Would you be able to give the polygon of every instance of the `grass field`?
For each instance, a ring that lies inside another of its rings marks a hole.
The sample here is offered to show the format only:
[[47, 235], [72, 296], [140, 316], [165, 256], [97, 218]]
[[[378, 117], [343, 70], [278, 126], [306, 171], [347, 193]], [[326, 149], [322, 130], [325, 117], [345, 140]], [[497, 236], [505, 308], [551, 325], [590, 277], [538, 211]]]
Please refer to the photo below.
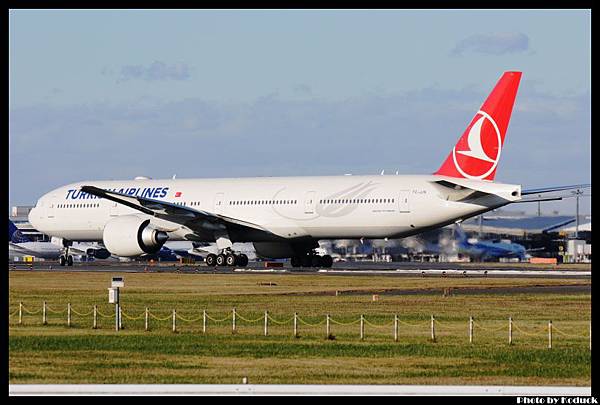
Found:
[[[125, 287], [121, 291], [124, 330], [114, 331], [114, 307], [107, 302], [111, 274], [11, 271], [10, 276], [9, 383], [240, 383], [243, 377], [256, 384], [432, 384], [591, 385], [591, 353], [589, 349], [589, 327], [591, 300], [590, 293], [518, 293], [518, 286], [589, 285], [590, 280], [554, 279], [412, 278], [376, 276], [287, 275], [197, 274], [149, 273], [125, 274]], [[455, 294], [444, 296], [441, 292], [449, 288], [456, 292], [464, 288], [510, 289], [500, 293], [471, 295]], [[474, 342], [470, 345], [468, 337], [468, 316], [475, 318]], [[98, 329], [92, 329], [92, 305], [97, 305], [100, 316]], [[513, 346], [508, 345], [508, 317], [514, 318]], [[548, 349], [547, 322], [553, 321], [553, 349]], [[147, 306], [151, 310], [150, 331], [144, 331], [144, 311]], [[399, 316], [398, 343], [393, 340], [393, 321], [395, 313]], [[293, 312], [299, 315], [299, 338], [293, 337]], [[263, 336], [264, 310], [269, 311], [269, 336]], [[430, 316], [435, 314], [436, 342], [431, 341]], [[48, 325], [42, 325], [42, 301], [47, 301]], [[72, 305], [72, 326], [67, 328], [66, 307], [69, 301]], [[360, 314], [365, 316], [365, 340], [360, 340]], [[202, 333], [202, 310], [209, 314], [206, 334]], [[325, 316], [331, 314], [331, 337], [326, 337]], [[177, 310], [177, 333], [172, 332], [171, 312]], [[24, 307], [23, 325], [18, 325], [19, 301]], [[232, 310], [236, 307], [236, 334], [232, 333]], [[401, 291], [411, 290], [411, 295], [395, 294]], [[375, 302], [372, 294], [380, 294]]]

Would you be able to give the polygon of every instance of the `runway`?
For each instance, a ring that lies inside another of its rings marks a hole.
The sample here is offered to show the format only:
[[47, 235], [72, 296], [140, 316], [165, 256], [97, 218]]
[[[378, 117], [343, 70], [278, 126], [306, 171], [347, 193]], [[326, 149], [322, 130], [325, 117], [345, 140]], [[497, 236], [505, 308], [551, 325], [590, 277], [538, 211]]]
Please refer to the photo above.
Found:
[[366, 262], [344, 262], [334, 263], [333, 268], [293, 268], [288, 263], [252, 262], [246, 267], [242, 268], [230, 267], [209, 267], [203, 264], [155, 263], [123, 262], [111, 262], [103, 261], [75, 263], [73, 267], [59, 266], [57, 262], [46, 262], [20, 263], [8, 263], [9, 271], [72, 272], [151, 273], [221, 274], [311, 274], [345, 276], [375, 276], [408, 277], [459, 277], [482, 278], [550, 278], [591, 279], [591, 267], [560, 265], [532, 266], [525, 263], [450, 263], [404, 262], [380, 263]]

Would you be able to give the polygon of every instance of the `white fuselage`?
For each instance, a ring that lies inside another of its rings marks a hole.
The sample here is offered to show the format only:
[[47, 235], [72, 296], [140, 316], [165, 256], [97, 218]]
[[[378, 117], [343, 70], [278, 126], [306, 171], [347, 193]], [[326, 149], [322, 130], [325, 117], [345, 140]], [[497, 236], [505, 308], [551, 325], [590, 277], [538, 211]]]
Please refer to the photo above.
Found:
[[[151, 219], [152, 225], [167, 232], [170, 240], [184, 240], [192, 232], [182, 225], [153, 217], [121, 204], [79, 192], [80, 186], [89, 185], [124, 193], [182, 205], [188, 208], [217, 214], [258, 225], [274, 234], [287, 239], [306, 237], [317, 239], [358, 238], [396, 238], [414, 234], [478, 214], [520, 199], [520, 186], [482, 181], [460, 179], [434, 175], [348, 176], [240, 178], [220, 179], [174, 179], [162, 180], [146, 179], [122, 181], [87, 181], [70, 184], [56, 189], [44, 195], [30, 212], [29, 219], [34, 227], [45, 234], [74, 241], [102, 241], [104, 228], [107, 222], [118, 216], [133, 215]], [[458, 190], [435, 183], [443, 180], [471, 188]], [[469, 200], [466, 196], [475, 189], [487, 193], [483, 198]], [[256, 241], [239, 235], [232, 242], [251, 242]]]

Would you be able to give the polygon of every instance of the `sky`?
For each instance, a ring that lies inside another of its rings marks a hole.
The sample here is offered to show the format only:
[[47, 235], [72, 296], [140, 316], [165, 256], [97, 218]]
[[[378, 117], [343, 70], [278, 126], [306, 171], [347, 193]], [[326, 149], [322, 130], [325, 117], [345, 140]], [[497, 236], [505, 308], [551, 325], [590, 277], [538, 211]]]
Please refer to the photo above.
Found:
[[[158, 178], [225, 177], [358, 174], [427, 174], [437, 170], [503, 72], [511, 69], [524, 72], [495, 180], [530, 188], [591, 182], [591, 11], [585, 10], [10, 10], [9, 15], [9, 205], [33, 205], [41, 195], [64, 184], [82, 180], [131, 179], [141, 175]], [[575, 213], [575, 198], [542, 205], [542, 212]], [[580, 213], [591, 212], [591, 197], [580, 199]], [[536, 213], [538, 204], [529, 203], [510, 208]]]

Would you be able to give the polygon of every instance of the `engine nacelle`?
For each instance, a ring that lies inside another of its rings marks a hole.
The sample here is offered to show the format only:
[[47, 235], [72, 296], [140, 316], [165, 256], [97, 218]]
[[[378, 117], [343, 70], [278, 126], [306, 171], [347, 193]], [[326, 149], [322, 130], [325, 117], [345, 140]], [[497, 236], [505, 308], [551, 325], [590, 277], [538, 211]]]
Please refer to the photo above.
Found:
[[109, 221], [105, 226], [103, 233], [103, 238], [104, 246], [113, 254], [117, 256], [128, 257], [133, 257], [145, 254], [153, 254], [159, 251], [169, 237], [165, 232], [155, 229], [151, 226], [149, 219], [143, 219], [133, 215], [126, 215], [117, 217]]

